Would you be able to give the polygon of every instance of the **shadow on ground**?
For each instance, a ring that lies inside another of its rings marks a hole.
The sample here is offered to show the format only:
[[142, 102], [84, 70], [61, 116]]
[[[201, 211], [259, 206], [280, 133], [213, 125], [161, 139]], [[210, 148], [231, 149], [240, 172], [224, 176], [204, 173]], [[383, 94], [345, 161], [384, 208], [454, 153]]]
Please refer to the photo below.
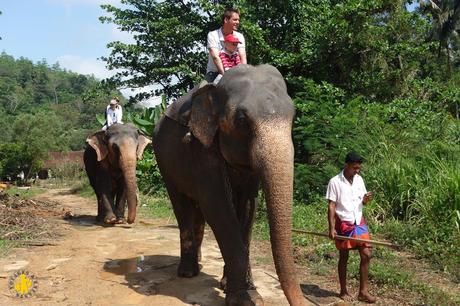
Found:
[[70, 216], [64, 216], [64, 220], [65, 220], [70, 224], [80, 229], [86, 229], [104, 227], [113, 227], [115, 226], [123, 228], [131, 228], [131, 226], [124, 224], [108, 224], [101, 222], [97, 221], [95, 216], [93, 215], [75, 215], [75, 216], [68, 217]]
[[338, 294], [335, 292], [329, 290], [323, 289], [316, 285], [312, 284], [301, 284], [301, 289], [305, 297], [312, 302], [323, 305], [324, 304], [329, 304], [333, 303], [338, 300]]
[[104, 271], [102, 277], [107, 279], [111, 278], [110, 274], [123, 275], [126, 281], [126, 285], [140, 294], [148, 296], [158, 295], [174, 297], [188, 304], [211, 305], [224, 305], [224, 298], [219, 295], [219, 283], [216, 279], [217, 275], [211, 275], [201, 272], [198, 276], [191, 278], [181, 278], [177, 276], [177, 268], [180, 260], [178, 256], [160, 255], [152, 255], [150, 256], [141, 256], [137, 258], [121, 259], [111, 259], [106, 262], [103, 267]]

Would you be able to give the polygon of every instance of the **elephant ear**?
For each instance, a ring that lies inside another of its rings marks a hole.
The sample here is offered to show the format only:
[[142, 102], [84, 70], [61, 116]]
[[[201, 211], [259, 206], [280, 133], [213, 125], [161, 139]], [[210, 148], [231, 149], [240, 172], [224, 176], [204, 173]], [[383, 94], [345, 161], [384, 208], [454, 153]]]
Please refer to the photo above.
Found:
[[190, 129], [195, 137], [207, 148], [211, 146], [218, 127], [218, 122], [220, 111], [223, 109], [224, 101], [220, 101], [221, 99], [218, 94], [218, 89], [213, 84], [209, 84], [197, 90], [193, 95], [189, 125]]
[[138, 160], [142, 159], [143, 155], [143, 153], [147, 145], [152, 142], [150, 139], [145, 136], [141, 134], [140, 134], [138, 139], [137, 154], [137, 158]]
[[96, 151], [97, 157], [97, 161], [101, 161], [101, 160], [105, 159], [108, 153], [106, 134], [105, 131], [99, 131], [87, 137], [86, 142]]

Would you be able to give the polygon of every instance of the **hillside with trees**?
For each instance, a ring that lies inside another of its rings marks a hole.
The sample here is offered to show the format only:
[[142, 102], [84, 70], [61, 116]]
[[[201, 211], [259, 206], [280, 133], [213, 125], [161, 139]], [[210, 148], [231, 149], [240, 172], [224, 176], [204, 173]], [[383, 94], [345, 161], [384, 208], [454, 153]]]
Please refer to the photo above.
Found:
[[44, 61], [35, 63], [25, 58], [16, 59], [2, 52], [0, 56], [0, 127], [2, 134], [0, 141], [0, 177], [14, 177], [22, 171], [27, 175], [35, 175], [35, 171], [40, 167], [50, 151], [67, 151], [82, 150], [85, 146], [85, 139], [89, 132], [100, 127], [95, 117], [98, 112], [102, 114], [111, 96], [116, 93], [105, 88], [100, 81], [91, 76], [80, 75], [60, 68], [58, 64], [50, 65]]

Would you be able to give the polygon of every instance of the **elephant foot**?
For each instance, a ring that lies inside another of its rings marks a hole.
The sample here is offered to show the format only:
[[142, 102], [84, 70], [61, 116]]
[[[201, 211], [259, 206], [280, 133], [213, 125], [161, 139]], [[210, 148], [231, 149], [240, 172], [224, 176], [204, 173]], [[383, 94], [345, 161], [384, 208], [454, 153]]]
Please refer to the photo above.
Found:
[[262, 298], [259, 293], [255, 290], [241, 290], [235, 293], [227, 293], [226, 296], [225, 300], [226, 306], [264, 306], [264, 302]]
[[109, 214], [105, 217], [103, 222], [106, 224], [115, 224], [117, 220], [117, 219], [114, 214]]
[[114, 223], [117, 224], [125, 224], [126, 222], [125, 218], [123, 217], [120, 218], [119, 216]]
[[[221, 278], [220, 283], [220, 289], [221, 289], [225, 292], [226, 292], [227, 286], [227, 278], [225, 275]], [[252, 278], [250, 278], [246, 280], [248, 284], [247, 286], [248, 290], [253, 291], [255, 291], [256, 287], [253, 282]]]
[[178, 268], [178, 275], [179, 277], [190, 278], [198, 275], [201, 269], [199, 264], [197, 263], [189, 263], [183, 262], [181, 261]]

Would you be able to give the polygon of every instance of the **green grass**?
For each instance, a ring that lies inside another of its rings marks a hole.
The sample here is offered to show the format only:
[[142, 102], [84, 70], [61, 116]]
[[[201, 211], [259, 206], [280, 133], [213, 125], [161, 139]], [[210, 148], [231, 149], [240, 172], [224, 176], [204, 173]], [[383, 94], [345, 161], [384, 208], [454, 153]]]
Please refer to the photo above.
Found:
[[11, 196], [17, 196], [21, 198], [28, 199], [43, 193], [46, 191], [42, 189], [35, 187], [28, 188], [28, 189], [16, 187], [13, 187], [5, 190], [6, 193]]
[[[427, 283], [416, 274], [411, 265], [410, 261], [401, 261], [399, 253], [391, 249], [382, 247], [374, 247], [370, 270], [370, 281], [377, 289], [379, 294], [389, 294], [393, 291], [403, 291], [415, 293], [419, 304], [434, 305], [455, 305], [460, 303], [460, 298], [443, 291], [434, 284]], [[375, 216], [376, 209], [367, 209], [365, 213], [370, 224], [370, 229], [374, 239], [381, 239], [380, 237], [391, 238], [393, 242], [406, 246], [407, 250], [411, 250], [420, 257], [428, 257], [428, 253], [421, 253], [420, 248], [425, 248], [424, 252], [432, 252], [442, 253], [439, 248], [446, 245], [425, 244], [419, 245], [420, 249], [413, 248], [414, 242], [422, 239], [421, 234], [428, 240], [433, 238], [432, 228], [428, 226], [425, 230], [418, 225], [409, 226], [409, 221], [396, 221], [385, 223], [379, 223]], [[312, 273], [322, 276], [330, 276], [332, 271], [336, 270], [338, 253], [333, 242], [327, 239], [310, 235], [293, 233], [293, 242], [296, 247], [302, 249], [302, 258], [298, 259], [299, 263], [309, 268]], [[293, 228], [326, 233], [328, 229], [326, 201], [319, 196], [314, 203], [307, 205], [298, 203], [293, 206]], [[269, 230], [265, 206], [262, 202], [258, 209], [256, 221], [254, 225], [254, 239], [269, 240]], [[348, 278], [356, 284], [359, 280], [359, 264], [360, 260], [358, 252], [352, 251], [350, 255], [348, 265]], [[444, 258], [445, 263], [448, 259], [456, 263], [460, 257], [450, 255], [450, 258]], [[447, 254], [452, 254], [453, 249], [449, 249]], [[452, 262], [451, 267], [455, 267]]]
[[94, 191], [87, 180], [83, 180], [85, 181], [81, 181], [79, 184], [75, 184], [72, 188], [72, 191], [83, 197], [88, 198], [96, 198]]
[[165, 197], [159, 197], [140, 195], [140, 212], [142, 215], [154, 218], [166, 218], [175, 220], [174, 214], [169, 199]]

